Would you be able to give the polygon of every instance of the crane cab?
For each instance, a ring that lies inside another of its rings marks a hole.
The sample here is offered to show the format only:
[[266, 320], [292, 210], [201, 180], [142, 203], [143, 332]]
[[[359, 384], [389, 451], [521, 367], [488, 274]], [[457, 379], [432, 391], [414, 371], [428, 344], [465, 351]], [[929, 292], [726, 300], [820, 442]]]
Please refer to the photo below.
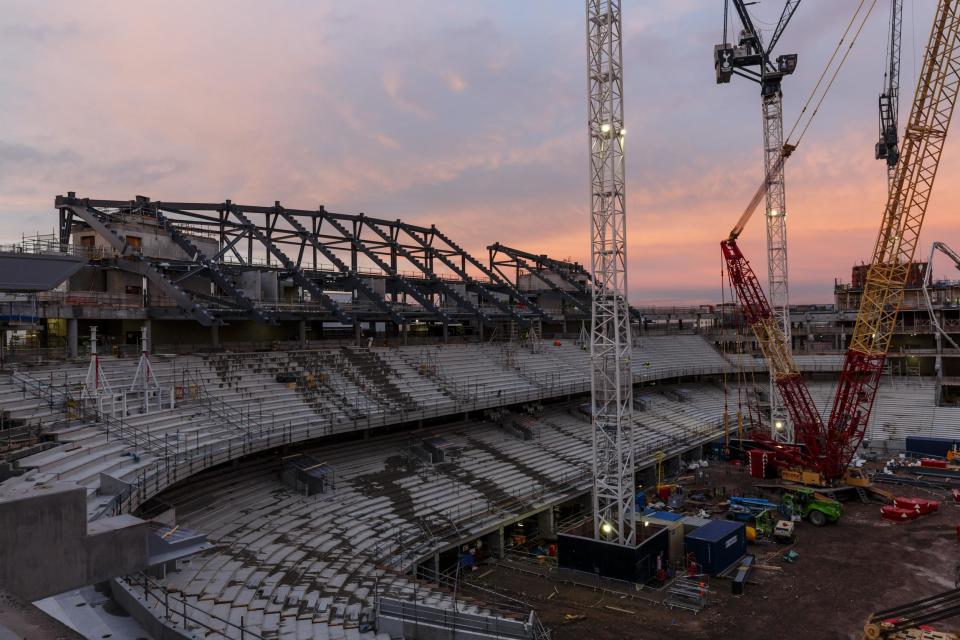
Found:
[[866, 474], [862, 469], [858, 468], [849, 467], [846, 471], [842, 479], [843, 483], [850, 486], [861, 487], [868, 487], [872, 484]]

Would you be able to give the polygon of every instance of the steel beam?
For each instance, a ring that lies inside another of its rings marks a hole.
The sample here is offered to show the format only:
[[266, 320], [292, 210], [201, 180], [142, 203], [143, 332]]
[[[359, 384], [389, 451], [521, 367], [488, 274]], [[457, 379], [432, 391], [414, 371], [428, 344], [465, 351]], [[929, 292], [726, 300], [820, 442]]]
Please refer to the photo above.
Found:
[[264, 313], [228, 275], [219, 262], [204, 255], [200, 249], [167, 218], [163, 215], [158, 207], [154, 204], [153, 212], [161, 228], [165, 230], [171, 238], [191, 259], [205, 270], [210, 280], [237, 302], [239, 306], [251, 314], [256, 321], [267, 324], [275, 323], [275, 319], [271, 315]]
[[355, 323], [355, 318], [349, 314], [335, 301], [331, 298], [321, 289], [282, 251], [246, 216], [241, 207], [234, 205], [229, 200], [220, 206], [223, 210], [236, 218], [273, 256], [277, 258], [290, 273], [299, 286], [310, 293], [312, 297], [329, 310], [341, 323], [351, 325]]
[[429, 232], [439, 238], [455, 251], [464, 260], [479, 270], [493, 282], [507, 290], [513, 298], [519, 301], [537, 315], [546, 316], [546, 312], [524, 294], [507, 278], [503, 278], [490, 268], [482, 263], [434, 226], [430, 226]]
[[361, 217], [361, 221], [365, 222], [367, 227], [375, 233], [397, 253], [420, 270], [434, 286], [456, 302], [459, 307], [478, 317], [482, 321], [491, 325], [494, 321], [484, 312], [454, 290], [436, 275], [434, 271], [418, 259], [392, 237], [386, 233], [375, 224], [368, 222]]
[[405, 292], [422, 305], [425, 309], [439, 317], [445, 325], [452, 322], [452, 318], [444, 311], [435, 305], [429, 296], [400, 275], [397, 270], [387, 263], [377, 254], [373, 251], [358, 237], [348, 229], [337, 219], [321, 210], [318, 214], [338, 231], [343, 237], [348, 240], [354, 249], [363, 254], [376, 264], [379, 268], [392, 277], [393, 281]]
[[310, 232], [292, 215], [278, 205], [277, 208], [280, 215], [314, 250], [322, 255], [341, 271], [351, 285], [379, 308], [390, 316], [391, 320], [399, 326], [403, 325], [406, 321], [404, 317], [394, 310], [387, 300], [381, 296], [363, 280], [331, 250], [319, 242], [315, 234]]
[[526, 326], [530, 324], [530, 320], [517, 313], [515, 309], [498, 298], [494, 293], [481, 283], [473, 278], [460, 266], [450, 259], [448, 255], [431, 245], [415, 231], [411, 230], [402, 221], [396, 220], [396, 227], [405, 231], [407, 235], [416, 241], [431, 255], [437, 258], [453, 271], [467, 283], [471, 284], [478, 289], [480, 295], [522, 325]]
[[497, 252], [503, 253], [510, 257], [515, 264], [523, 268], [529, 273], [545, 284], [548, 288], [556, 293], [585, 313], [591, 313], [591, 308], [588, 302], [576, 298], [541, 274], [539, 269], [534, 268], [517, 252], [511, 251], [509, 247], [497, 243], [487, 247], [490, 252], [491, 264], [495, 269], [501, 265], [493, 260]]

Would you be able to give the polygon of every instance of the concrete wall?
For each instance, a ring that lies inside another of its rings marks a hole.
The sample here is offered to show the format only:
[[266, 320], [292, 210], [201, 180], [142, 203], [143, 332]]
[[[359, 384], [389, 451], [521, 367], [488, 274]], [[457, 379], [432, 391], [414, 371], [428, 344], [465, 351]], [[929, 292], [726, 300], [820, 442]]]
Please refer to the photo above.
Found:
[[[152, 218], [140, 218], [136, 216], [128, 216], [128, 222], [119, 223], [113, 222], [112, 227], [121, 237], [130, 236], [140, 238], [141, 246], [141, 253], [146, 256], [164, 259], [185, 260], [193, 259], [175, 244], [166, 231], [160, 230]], [[79, 247], [83, 238], [91, 236], [95, 237], [95, 247], [102, 255], [109, 256], [115, 254], [112, 246], [103, 238], [98, 235], [90, 228], [79, 230], [74, 234], [73, 241]], [[207, 256], [215, 255], [218, 250], [218, 244], [216, 240], [200, 236], [194, 236], [187, 234], [193, 243]]]
[[[194, 636], [188, 635], [171, 625], [166, 624], [147, 609], [142, 601], [131, 593], [123, 583], [117, 580], [110, 580], [111, 593], [115, 601], [138, 622], [150, 635], [153, 640], [193, 640]], [[183, 620], [174, 613], [170, 617], [178, 622]]]
[[146, 568], [148, 523], [131, 516], [101, 519], [87, 526], [86, 489], [68, 483], [52, 483], [22, 494], [0, 495], [0, 586], [25, 599], [31, 601]]

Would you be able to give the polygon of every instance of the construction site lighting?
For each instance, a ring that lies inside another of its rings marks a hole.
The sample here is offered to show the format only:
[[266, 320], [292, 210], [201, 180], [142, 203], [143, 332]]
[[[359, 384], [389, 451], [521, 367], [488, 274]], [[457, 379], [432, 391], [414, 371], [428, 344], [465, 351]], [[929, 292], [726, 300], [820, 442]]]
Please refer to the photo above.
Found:
[[784, 422], [780, 420], [776, 420], [774, 423], [775, 428], [778, 430], [782, 430], [784, 427]]
[[604, 522], [601, 527], [602, 532], [607, 535], [610, 535], [615, 530], [612, 524], [608, 522]]
[[603, 123], [600, 128], [600, 131], [605, 134], [609, 133], [611, 131], [612, 127], [609, 123]]

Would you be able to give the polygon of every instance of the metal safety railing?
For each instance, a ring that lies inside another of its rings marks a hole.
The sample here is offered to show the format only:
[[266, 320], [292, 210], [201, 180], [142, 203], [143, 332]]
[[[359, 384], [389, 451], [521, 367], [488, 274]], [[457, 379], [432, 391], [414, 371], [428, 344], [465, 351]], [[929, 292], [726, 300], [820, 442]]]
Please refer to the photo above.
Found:
[[[172, 443], [168, 434], [161, 437], [139, 428], [124, 417], [115, 418], [94, 409], [73, 396], [67, 389], [58, 389], [18, 372], [16, 378], [22, 387], [50, 403], [62, 402], [62, 406], [81, 410], [81, 415], [101, 423], [109, 437], [116, 437], [128, 443], [138, 452], [148, 453], [156, 457], [138, 470], [130, 491], [120, 495], [105, 513], [130, 512], [168, 486], [209, 467], [260, 451], [334, 434], [439, 418], [463, 412], [499, 408], [560, 397], [580, 395], [589, 391], [589, 380], [553, 381], [543, 386], [524, 389], [492, 390], [439, 405], [423, 406], [413, 409], [403, 407], [377, 410], [358, 417], [347, 417], [334, 421], [318, 418], [306, 420], [301, 418], [279, 421], [271, 414], [269, 423], [250, 412], [244, 413], [207, 393], [202, 393], [212, 416], [216, 415], [229, 430], [217, 433], [196, 431], [193, 437], [182, 439], [178, 434]], [[713, 365], [705, 367], [684, 367], [660, 369], [633, 375], [635, 382], [712, 375], [723, 372], [724, 366]]]
[[[158, 607], [162, 607], [163, 615], [163, 624], [180, 624], [185, 631], [189, 631], [191, 627], [204, 629], [209, 633], [226, 637], [234, 636], [242, 640], [264, 640], [264, 637], [248, 629], [242, 616], [239, 625], [188, 602], [185, 597], [180, 598], [163, 588], [144, 573], [134, 575], [117, 579], [121, 586], [136, 594], [136, 588], [141, 593], [145, 604], [149, 609], [151, 600]], [[237, 632], [230, 635], [229, 630]], [[214, 621], [219, 624], [210, 624]]]
[[103, 411], [95, 399], [78, 397], [70, 390], [69, 386], [55, 386], [18, 371], [13, 373], [11, 380], [19, 386], [22, 392], [31, 394], [47, 403], [50, 409], [61, 409], [76, 419], [89, 419], [102, 424], [108, 438], [116, 437], [131, 445], [136, 453], [142, 452], [160, 456], [169, 455], [170, 448], [167, 441], [128, 423], [122, 413], [120, 419]]

